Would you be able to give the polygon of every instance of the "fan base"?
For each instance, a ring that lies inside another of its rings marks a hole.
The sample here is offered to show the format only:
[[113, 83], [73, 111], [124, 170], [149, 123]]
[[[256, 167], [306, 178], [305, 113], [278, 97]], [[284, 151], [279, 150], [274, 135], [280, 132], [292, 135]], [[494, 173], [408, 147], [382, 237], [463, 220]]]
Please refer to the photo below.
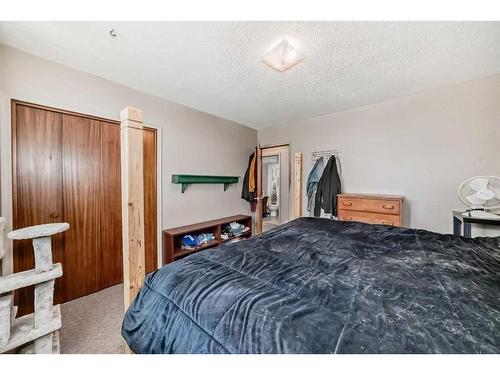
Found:
[[468, 215], [470, 217], [485, 219], [500, 220], [500, 215], [485, 211], [481, 209], [477, 210], [468, 210], [464, 212], [464, 215]]

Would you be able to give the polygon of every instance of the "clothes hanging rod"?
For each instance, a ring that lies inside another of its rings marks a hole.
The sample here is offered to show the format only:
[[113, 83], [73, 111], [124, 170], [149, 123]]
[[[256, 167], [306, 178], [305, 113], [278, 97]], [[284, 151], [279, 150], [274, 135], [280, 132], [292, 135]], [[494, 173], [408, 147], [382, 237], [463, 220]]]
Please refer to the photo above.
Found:
[[318, 154], [331, 153], [331, 154], [335, 153], [339, 153], [339, 150], [333, 149], [329, 149], [331, 150], [316, 150], [311, 153], [314, 154]]
[[314, 151], [312, 153], [312, 159], [315, 160], [319, 158], [320, 157], [329, 157], [333, 155], [337, 157], [340, 153], [338, 150], [330, 149], [332, 150]]
[[331, 156], [335, 156], [336, 158], [337, 167], [339, 172], [339, 175], [342, 176], [342, 167], [339, 155], [341, 152], [338, 150], [334, 149], [331, 149], [327, 150], [313, 151], [311, 155], [311, 163], [312, 165], [321, 157], [325, 158], [326, 163]]

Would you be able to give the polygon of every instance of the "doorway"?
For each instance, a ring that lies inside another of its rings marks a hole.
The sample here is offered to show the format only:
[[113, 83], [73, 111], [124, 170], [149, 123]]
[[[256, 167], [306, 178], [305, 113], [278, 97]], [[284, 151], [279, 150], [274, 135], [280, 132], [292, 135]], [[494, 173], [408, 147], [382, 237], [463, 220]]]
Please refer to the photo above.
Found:
[[262, 232], [265, 232], [289, 221], [290, 219], [290, 168], [289, 145], [261, 147], [261, 157], [259, 161], [259, 165], [262, 176], [260, 180], [261, 186], [257, 188], [261, 192], [262, 216]]

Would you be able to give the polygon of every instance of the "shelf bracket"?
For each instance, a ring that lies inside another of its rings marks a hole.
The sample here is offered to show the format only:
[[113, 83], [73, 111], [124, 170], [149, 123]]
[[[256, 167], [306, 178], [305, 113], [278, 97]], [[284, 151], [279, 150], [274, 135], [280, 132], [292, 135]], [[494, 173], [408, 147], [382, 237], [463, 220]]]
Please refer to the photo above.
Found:
[[187, 188], [190, 184], [186, 183], [182, 183], [181, 188], [181, 193], [184, 193], [185, 192]]
[[226, 189], [232, 184], [230, 183], [224, 183], [224, 191], [228, 190]]

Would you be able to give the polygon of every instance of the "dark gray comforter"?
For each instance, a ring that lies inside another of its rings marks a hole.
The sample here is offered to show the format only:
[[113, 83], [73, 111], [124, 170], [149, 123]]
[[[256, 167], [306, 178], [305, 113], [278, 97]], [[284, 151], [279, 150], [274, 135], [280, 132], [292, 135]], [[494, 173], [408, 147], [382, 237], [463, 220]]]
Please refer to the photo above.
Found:
[[130, 348], [137, 353], [500, 353], [500, 238], [481, 238], [471, 239], [419, 230], [310, 218], [302, 218], [276, 228], [259, 237], [201, 252], [170, 264], [149, 275], [142, 290], [127, 312], [123, 322], [122, 333]]

